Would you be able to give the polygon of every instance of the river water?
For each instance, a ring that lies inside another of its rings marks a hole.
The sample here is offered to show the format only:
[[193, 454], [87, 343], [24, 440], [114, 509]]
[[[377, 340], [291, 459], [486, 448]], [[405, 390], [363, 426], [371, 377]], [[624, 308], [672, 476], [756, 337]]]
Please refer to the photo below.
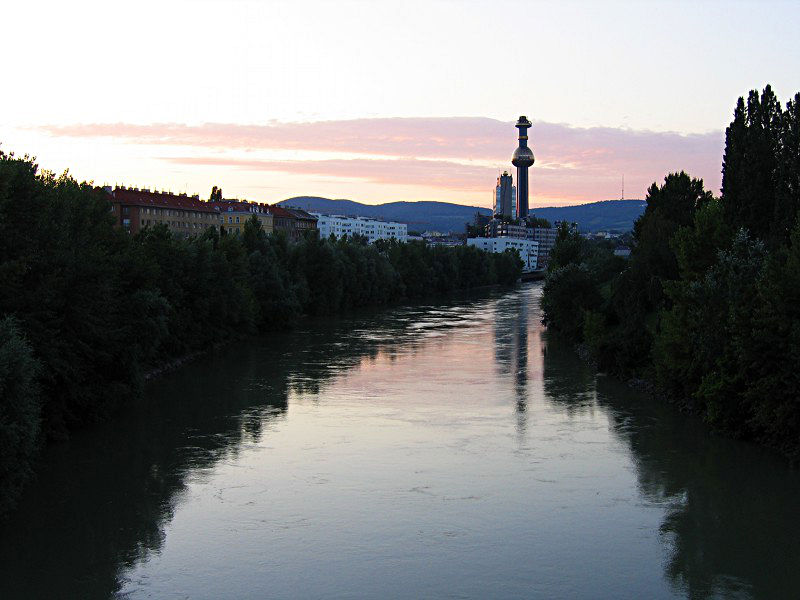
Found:
[[520, 598], [793, 598], [800, 594], [800, 476], [777, 457], [758, 447], [710, 435], [703, 425], [594, 372], [578, 360], [569, 346], [541, 328], [538, 284], [430, 306], [405, 307], [342, 319], [310, 322], [299, 330], [225, 348], [148, 385], [144, 404], [45, 453], [37, 481], [28, 488], [20, 507], [0, 529], [0, 598]]

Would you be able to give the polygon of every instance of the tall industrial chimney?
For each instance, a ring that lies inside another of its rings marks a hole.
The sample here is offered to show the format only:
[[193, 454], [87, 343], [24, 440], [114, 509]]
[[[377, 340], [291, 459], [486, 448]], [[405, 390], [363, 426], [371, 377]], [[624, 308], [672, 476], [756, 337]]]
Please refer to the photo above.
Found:
[[531, 122], [524, 116], [520, 116], [515, 126], [519, 129], [519, 146], [515, 150], [512, 159], [512, 163], [517, 169], [517, 216], [521, 219], [527, 218], [529, 214], [529, 193], [528, 168], [534, 164], [535, 159], [532, 151], [527, 144], [528, 140], [527, 129], [531, 126]]

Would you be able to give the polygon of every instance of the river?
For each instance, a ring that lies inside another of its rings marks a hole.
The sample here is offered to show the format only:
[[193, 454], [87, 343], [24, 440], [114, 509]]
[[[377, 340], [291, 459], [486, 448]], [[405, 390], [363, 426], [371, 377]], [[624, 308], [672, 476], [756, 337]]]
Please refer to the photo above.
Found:
[[591, 370], [539, 323], [540, 283], [434, 305], [396, 308], [337, 319], [308, 321], [301, 329], [223, 348], [148, 385], [142, 404], [62, 445], [49, 448], [19, 507], [0, 528], [0, 598], [216, 598], [790, 598], [800, 591], [800, 476], [779, 457], [758, 447], [712, 435], [702, 424]]

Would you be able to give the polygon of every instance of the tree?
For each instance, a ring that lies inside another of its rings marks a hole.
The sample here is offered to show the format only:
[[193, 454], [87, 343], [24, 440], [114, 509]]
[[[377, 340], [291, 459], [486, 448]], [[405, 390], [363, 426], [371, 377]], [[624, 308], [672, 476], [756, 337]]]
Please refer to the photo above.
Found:
[[551, 228], [552, 226], [548, 220], [544, 218], [532, 218], [531, 225], [538, 228]]
[[218, 186], [213, 186], [210, 194], [209, 201], [213, 202], [217, 201], [222, 201], [223, 199], [222, 193], [222, 189], [217, 187]]
[[551, 272], [570, 264], [575, 264], [583, 262], [588, 256], [590, 252], [588, 242], [578, 234], [577, 230], [571, 228], [568, 223], [562, 222], [558, 229], [555, 244], [549, 255], [548, 270]]
[[261, 222], [257, 216], [254, 214], [244, 222], [242, 241], [248, 252], [252, 252], [263, 247], [266, 235], [263, 229]]
[[800, 94], [796, 94], [793, 100], [789, 101], [782, 116], [780, 139], [780, 147], [778, 156], [776, 202], [772, 230], [772, 239], [776, 244], [787, 243], [794, 228], [800, 208]]
[[744, 401], [751, 409], [749, 424], [755, 437], [780, 449], [796, 459], [800, 458], [800, 396], [800, 371], [796, 368], [800, 361], [800, 222], [792, 230], [789, 244], [770, 256], [758, 281], [758, 295], [753, 307], [752, 326], [742, 334], [740, 348], [746, 384], [743, 388]]
[[755, 90], [750, 91], [746, 104], [742, 96], [738, 99], [734, 114], [734, 119], [726, 130], [726, 142], [722, 168], [722, 198], [728, 223], [734, 229], [744, 227], [758, 238], [766, 241], [771, 239], [771, 224], [776, 211], [776, 198], [778, 186], [778, 158], [781, 139], [781, 131], [784, 120], [780, 104], [768, 84], [760, 96]]
[[654, 183], [649, 187], [646, 199], [647, 205], [645, 211], [634, 224], [634, 236], [635, 244], [632, 254], [632, 264], [647, 271], [650, 276], [661, 280], [678, 278], [678, 268], [677, 259], [669, 242], [679, 228], [691, 226], [694, 220], [695, 211], [712, 200], [712, 193], [704, 190], [702, 179], [692, 179], [684, 172], [668, 174], [662, 185], [658, 186]]
[[21, 332], [18, 321], [11, 316], [0, 320], [0, 516], [12, 506], [31, 470], [31, 464], [39, 443], [40, 417], [40, 401], [37, 377], [40, 373], [40, 365], [33, 355], [33, 350]]

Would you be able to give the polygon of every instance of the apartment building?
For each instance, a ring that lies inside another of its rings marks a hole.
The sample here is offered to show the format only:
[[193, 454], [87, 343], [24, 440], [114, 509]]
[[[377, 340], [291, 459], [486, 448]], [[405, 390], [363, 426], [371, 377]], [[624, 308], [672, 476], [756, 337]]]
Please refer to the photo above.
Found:
[[317, 227], [322, 238], [327, 238], [332, 235], [337, 239], [346, 236], [351, 237], [357, 235], [365, 237], [370, 244], [379, 239], [395, 239], [402, 242], [406, 242], [408, 237], [407, 225], [402, 223], [382, 221], [360, 217], [350, 217], [338, 215], [325, 215], [318, 213], [310, 213], [317, 218]]
[[218, 227], [218, 214], [215, 208], [209, 203], [201, 201], [198, 196], [194, 196], [120, 186], [113, 188], [109, 187], [103, 188], [109, 195], [113, 213], [117, 225], [134, 234], [149, 226], [165, 224], [175, 236], [186, 237], [200, 234], [208, 227]]
[[295, 239], [301, 239], [312, 232], [316, 236], [317, 228], [317, 217], [304, 210], [288, 207], [285, 210], [293, 215], [295, 219], [293, 223], [294, 227], [294, 233]]
[[495, 253], [501, 253], [508, 249], [516, 249], [524, 263], [523, 272], [535, 271], [538, 267], [538, 258], [539, 246], [538, 242], [528, 239], [508, 237], [494, 237], [490, 238], [467, 238], [467, 245], [476, 247], [485, 251]]
[[225, 200], [209, 202], [218, 212], [219, 222], [220, 227], [224, 228], [226, 232], [236, 235], [240, 235], [243, 231], [244, 225], [252, 216], [256, 216], [260, 222], [263, 229], [266, 233], [272, 233], [274, 230], [274, 218], [267, 205], [263, 204], [235, 199]]

